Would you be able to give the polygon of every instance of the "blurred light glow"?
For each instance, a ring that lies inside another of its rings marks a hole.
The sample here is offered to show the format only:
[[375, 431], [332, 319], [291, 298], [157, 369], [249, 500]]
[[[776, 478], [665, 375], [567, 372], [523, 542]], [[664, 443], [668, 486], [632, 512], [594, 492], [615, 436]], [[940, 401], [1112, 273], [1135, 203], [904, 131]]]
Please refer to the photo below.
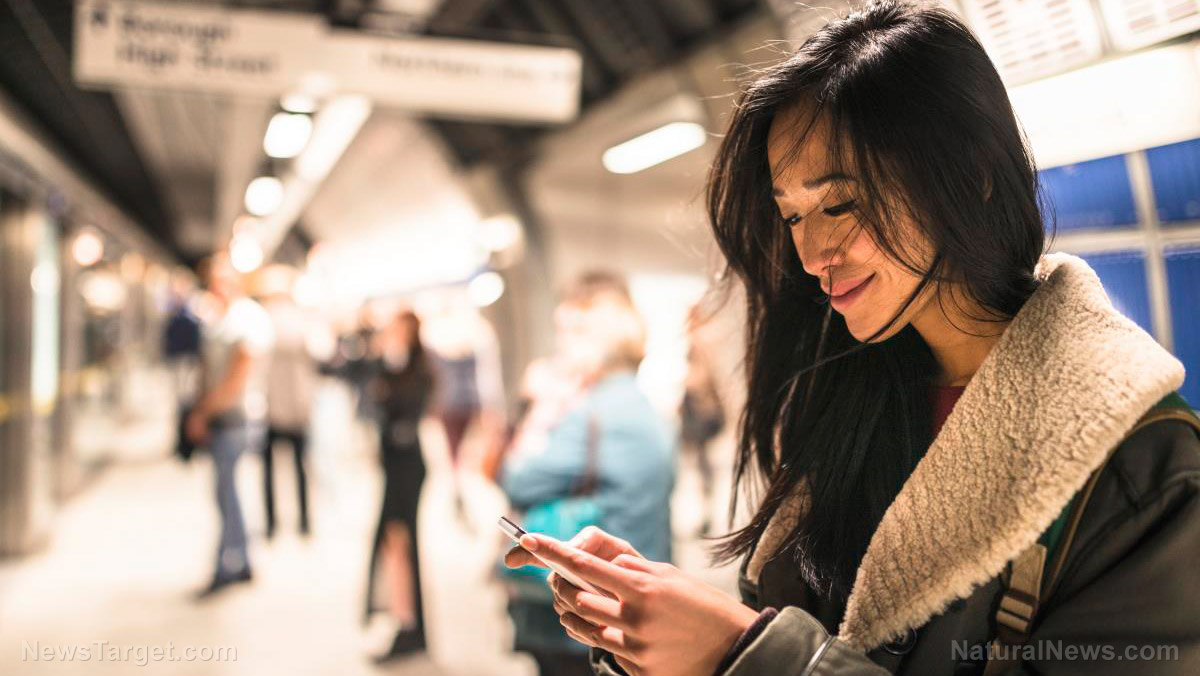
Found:
[[92, 271], [88, 273], [80, 282], [80, 293], [85, 303], [91, 308], [107, 312], [113, 312], [118, 310], [124, 305], [127, 294], [126, 286], [116, 274]]
[[230, 245], [230, 261], [235, 270], [244, 274], [252, 272], [262, 265], [264, 253], [260, 244], [251, 236], [242, 235], [233, 238]]
[[467, 289], [469, 298], [474, 305], [481, 308], [492, 305], [503, 295], [505, 288], [504, 280], [499, 274], [493, 271], [480, 273], [470, 281]]
[[59, 287], [59, 276], [56, 267], [53, 263], [43, 262], [35, 266], [31, 274], [30, 281], [32, 290], [38, 295], [50, 295], [56, 293]]
[[296, 157], [303, 151], [312, 134], [313, 128], [312, 118], [306, 114], [279, 112], [272, 117], [268, 125], [263, 144], [263, 149], [269, 157], [284, 159]]
[[1051, 167], [1183, 141], [1200, 135], [1200, 88], [1180, 84], [1200, 81], [1200, 47], [1188, 43], [1171, 45], [1122, 56], [1059, 75], [1011, 88], [1009, 94], [1014, 110], [1026, 134], [1038, 165], [1042, 167]]
[[97, 233], [89, 229], [85, 229], [76, 236], [72, 244], [72, 254], [76, 262], [82, 267], [88, 267], [97, 263], [104, 257], [104, 242]]
[[522, 237], [522, 227], [516, 217], [510, 214], [504, 214], [488, 218], [480, 222], [479, 233], [479, 239], [484, 248], [493, 253], [505, 251], [518, 243]]
[[295, 170], [300, 177], [309, 181], [319, 181], [325, 178], [354, 138], [371, 112], [371, 102], [364, 97], [354, 96], [341, 96], [329, 102], [317, 117], [315, 130], [311, 142], [296, 161]]
[[280, 107], [284, 110], [290, 113], [309, 114], [315, 113], [317, 109], [317, 101], [313, 96], [303, 92], [293, 92], [283, 96], [280, 101]]
[[702, 125], [692, 122], [673, 122], [612, 147], [604, 152], [602, 158], [603, 165], [608, 171], [619, 174], [632, 174], [646, 169], [703, 146], [707, 140], [707, 133]]
[[266, 216], [276, 211], [283, 202], [284, 192], [282, 183], [278, 178], [270, 176], [261, 176], [252, 180], [246, 189], [245, 198], [245, 207], [252, 214], [256, 216]]
[[292, 287], [292, 294], [294, 302], [301, 307], [314, 307], [319, 304], [321, 296], [318, 282], [311, 273], [299, 275]]

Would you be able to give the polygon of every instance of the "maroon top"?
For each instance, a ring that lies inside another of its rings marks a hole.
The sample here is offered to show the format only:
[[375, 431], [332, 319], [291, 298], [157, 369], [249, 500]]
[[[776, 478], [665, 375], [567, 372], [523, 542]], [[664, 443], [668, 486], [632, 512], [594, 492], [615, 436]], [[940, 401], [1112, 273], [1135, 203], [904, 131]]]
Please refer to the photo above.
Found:
[[936, 437], [965, 388], [965, 386], [934, 386], [931, 393], [933, 408], [933, 436]]

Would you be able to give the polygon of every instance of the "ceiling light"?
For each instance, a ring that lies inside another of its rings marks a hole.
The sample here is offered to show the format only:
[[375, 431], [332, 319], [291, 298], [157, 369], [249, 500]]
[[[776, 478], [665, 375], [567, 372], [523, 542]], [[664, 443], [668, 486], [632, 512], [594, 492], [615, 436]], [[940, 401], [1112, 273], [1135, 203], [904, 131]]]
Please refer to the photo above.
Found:
[[283, 159], [296, 157], [303, 151], [311, 136], [313, 128], [313, 123], [310, 115], [285, 112], [279, 112], [272, 117], [268, 126], [264, 139], [263, 146], [264, 150], [269, 157]]
[[317, 103], [316, 98], [308, 94], [296, 92], [283, 96], [280, 101], [280, 107], [284, 110], [290, 113], [312, 114], [317, 111]]
[[89, 229], [85, 229], [76, 236], [72, 245], [72, 253], [75, 260], [81, 267], [89, 267], [100, 261], [104, 255], [104, 243], [98, 234]]
[[638, 172], [690, 151], [704, 145], [707, 140], [707, 133], [702, 125], [691, 122], [673, 122], [605, 150], [601, 161], [608, 171], [620, 174], [629, 174]]
[[499, 274], [493, 271], [489, 271], [478, 275], [469, 282], [467, 291], [471, 302], [477, 307], [486, 307], [492, 305], [503, 295], [505, 288], [504, 280]]
[[271, 176], [261, 176], [251, 181], [246, 190], [245, 197], [245, 207], [252, 214], [256, 216], [266, 216], [277, 210], [282, 203], [284, 195], [283, 185], [279, 179]]
[[522, 236], [522, 230], [520, 222], [512, 214], [504, 214], [488, 218], [480, 222], [478, 236], [481, 244], [489, 251], [495, 253], [504, 251], [518, 243]]
[[242, 235], [233, 238], [230, 245], [230, 262], [236, 271], [243, 274], [252, 272], [261, 266], [265, 255], [257, 240], [250, 236]]

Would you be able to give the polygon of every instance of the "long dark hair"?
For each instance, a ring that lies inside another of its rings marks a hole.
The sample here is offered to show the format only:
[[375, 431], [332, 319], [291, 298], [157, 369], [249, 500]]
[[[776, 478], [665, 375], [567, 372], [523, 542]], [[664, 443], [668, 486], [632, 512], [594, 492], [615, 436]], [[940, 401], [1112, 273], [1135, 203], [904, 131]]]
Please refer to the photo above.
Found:
[[[881, 340], [922, 291], [941, 282], [954, 282], [979, 321], [1010, 319], [1037, 287], [1033, 272], [1045, 243], [1035, 168], [1003, 84], [980, 43], [957, 17], [945, 10], [889, 1], [873, 3], [830, 23], [806, 40], [793, 55], [765, 72], [742, 92], [709, 178], [707, 201], [711, 225], [728, 265], [745, 287], [748, 311], [747, 352], [748, 400], [741, 419], [733, 505], [743, 484], [766, 487], [749, 525], [728, 535], [714, 551], [717, 561], [729, 561], [754, 549], [779, 506], [801, 486], [807, 495], [805, 516], [783, 546], [791, 552], [806, 583], [829, 598], [848, 596], [858, 566], [880, 518], [931, 441], [930, 387], [938, 367], [928, 346], [910, 325]], [[816, 277], [806, 274], [772, 194], [772, 172], [767, 159], [767, 135], [778, 112], [806, 111], [787, 139], [798, 152], [818, 118], [830, 124], [830, 163], [858, 179], [855, 207], [858, 222], [886, 255], [921, 276], [921, 282], [890, 323], [860, 344], [829, 305]], [[918, 249], [898, 225], [903, 217], [915, 224], [928, 245], [922, 258], [911, 253]]]

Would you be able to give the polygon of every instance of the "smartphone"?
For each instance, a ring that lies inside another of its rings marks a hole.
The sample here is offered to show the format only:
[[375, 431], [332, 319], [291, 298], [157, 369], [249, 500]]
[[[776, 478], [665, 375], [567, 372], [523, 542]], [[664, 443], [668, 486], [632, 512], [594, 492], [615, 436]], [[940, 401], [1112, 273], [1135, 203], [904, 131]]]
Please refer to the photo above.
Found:
[[[546, 561], [535, 553], [529, 552], [545, 566], [575, 586], [586, 591], [597, 594], [604, 595], [593, 586], [557, 565]], [[520, 538], [528, 533], [508, 518], [501, 516], [498, 522], [499, 528], [515, 543], [520, 544]]]

